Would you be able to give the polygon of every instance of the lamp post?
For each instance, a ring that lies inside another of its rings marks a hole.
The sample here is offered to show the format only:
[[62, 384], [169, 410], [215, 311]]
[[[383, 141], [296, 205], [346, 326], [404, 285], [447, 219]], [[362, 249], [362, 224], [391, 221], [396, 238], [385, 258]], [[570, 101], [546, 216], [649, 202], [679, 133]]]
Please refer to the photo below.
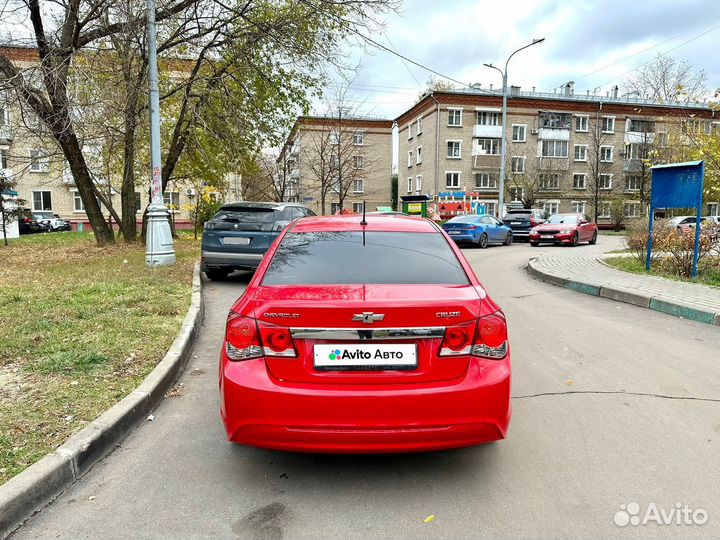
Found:
[[507, 70], [510, 59], [517, 53], [532, 46], [543, 42], [545, 38], [535, 39], [530, 43], [512, 52], [506, 61], [504, 71], [488, 62], [482, 65], [496, 70], [502, 74], [502, 95], [503, 99], [502, 110], [501, 154], [500, 174], [499, 197], [497, 213], [498, 219], [503, 219], [503, 214], [505, 187], [506, 161], [506, 156], [507, 136], [506, 132], [507, 118]]
[[151, 200], [148, 210], [148, 225], [146, 253], [146, 265], [150, 267], [172, 265], [176, 263], [176, 257], [168, 217], [168, 209], [164, 204], [162, 192], [161, 156], [160, 135], [160, 111], [157, 58], [157, 42], [155, 19], [155, 0], [147, 0], [147, 24], [148, 56], [150, 127], [151, 164], [152, 169], [151, 182]]

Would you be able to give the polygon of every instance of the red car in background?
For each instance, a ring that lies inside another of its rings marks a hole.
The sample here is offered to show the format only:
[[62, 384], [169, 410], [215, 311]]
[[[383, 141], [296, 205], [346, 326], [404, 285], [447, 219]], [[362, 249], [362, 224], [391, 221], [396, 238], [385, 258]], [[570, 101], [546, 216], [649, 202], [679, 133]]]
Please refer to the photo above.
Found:
[[541, 243], [547, 243], [562, 244], [576, 246], [581, 242], [587, 242], [590, 244], [595, 244], [597, 240], [598, 230], [597, 224], [591, 222], [591, 220], [588, 215], [577, 213], [570, 213], [568, 214], [553, 214], [544, 224], [534, 227], [529, 234], [529, 241], [532, 246], [537, 246]]
[[370, 216], [361, 222], [361, 216], [312, 217], [298, 220], [286, 227], [265, 256], [248, 287], [229, 313], [220, 361], [221, 415], [230, 441], [259, 447], [294, 451], [360, 453], [422, 451], [468, 446], [504, 438], [510, 421], [510, 356], [505, 315], [487, 294], [461, 252], [439, 226], [423, 218]]

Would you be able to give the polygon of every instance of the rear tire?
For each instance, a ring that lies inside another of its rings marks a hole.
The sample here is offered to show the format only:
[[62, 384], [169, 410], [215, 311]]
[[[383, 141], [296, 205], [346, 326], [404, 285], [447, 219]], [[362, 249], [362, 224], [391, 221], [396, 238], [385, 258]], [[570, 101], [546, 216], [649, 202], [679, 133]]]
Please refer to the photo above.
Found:
[[530, 241], [530, 245], [533, 247], [537, 247], [539, 246], [539, 242], [536, 242]]
[[596, 244], [597, 240], [597, 230], [593, 235], [590, 241], [589, 242], [590, 245], [592, 245]]
[[479, 247], [484, 249], [488, 247], [488, 237], [486, 233], [482, 233], [478, 241]]
[[504, 242], [504, 245], [508, 246], [512, 245], [513, 241], [513, 237], [512, 232], [508, 232], [508, 233]]
[[205, 273], [208, 279], [215, 281], [220, 281], [226, 279], [229, 273], [229, 270], [219, 269], [214, 269], [210, 270], [206, 270]]

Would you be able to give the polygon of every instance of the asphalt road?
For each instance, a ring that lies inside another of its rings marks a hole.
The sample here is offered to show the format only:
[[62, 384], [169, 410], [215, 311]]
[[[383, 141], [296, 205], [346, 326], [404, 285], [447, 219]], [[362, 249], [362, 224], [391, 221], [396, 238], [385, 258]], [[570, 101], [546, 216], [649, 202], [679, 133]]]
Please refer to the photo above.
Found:
[[[720, 329], [534, 281], [521, 269], [531, 254], [551, 249], [565, 256], [613, 247], [618, 239], [603, 236], [595, 247], [533, 249], [527, 245], [464, 250], [484, 284], [508, 316], [514, 367], [514, 416], [508, 440], [475, 448], [435, 453], [382, 456], [337, 456], [292, 454], [246, 448], [226, 442], [218, 412], [217, 358], [227, 310], [247, 282], [245, 275], [232, 277], [225, 283], [206, 283], [206, 321], [178, 397], [169, 398], [155, 411], [155, 419], [137, 428], [120, 447], [17, 532], [13, 538], [437, 538], [559, 538], [720, 537]], [[612, 519], [622, 504], [639, 503], [641, 519], [651, 503], [668, 514], [679, 503], [708, 513], [705, 525], [616, 525]]]

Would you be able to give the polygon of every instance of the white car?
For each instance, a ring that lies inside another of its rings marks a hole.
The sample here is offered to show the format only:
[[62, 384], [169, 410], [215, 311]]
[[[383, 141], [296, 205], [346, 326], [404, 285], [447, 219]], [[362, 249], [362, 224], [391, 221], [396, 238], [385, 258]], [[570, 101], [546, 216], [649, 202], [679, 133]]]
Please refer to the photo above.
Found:
[[714, 227], [720, 226], [720, 216], [714, 215], [716, 216], [705, 216], [704, 219], [714, 226], [716, 226]]
[[60, 231], [71, 230], [71, 225], [56, 214], [50, 211], [36, 211], [32, 213], [39, 225], [45, 229], [52, 232]]
[[670, 218], [667, 223], [669, 227], [680, 229], [682, 225], [690, 224], [694, 224], [696, 221], [696, 216], [675, 216], [677, 217]]

